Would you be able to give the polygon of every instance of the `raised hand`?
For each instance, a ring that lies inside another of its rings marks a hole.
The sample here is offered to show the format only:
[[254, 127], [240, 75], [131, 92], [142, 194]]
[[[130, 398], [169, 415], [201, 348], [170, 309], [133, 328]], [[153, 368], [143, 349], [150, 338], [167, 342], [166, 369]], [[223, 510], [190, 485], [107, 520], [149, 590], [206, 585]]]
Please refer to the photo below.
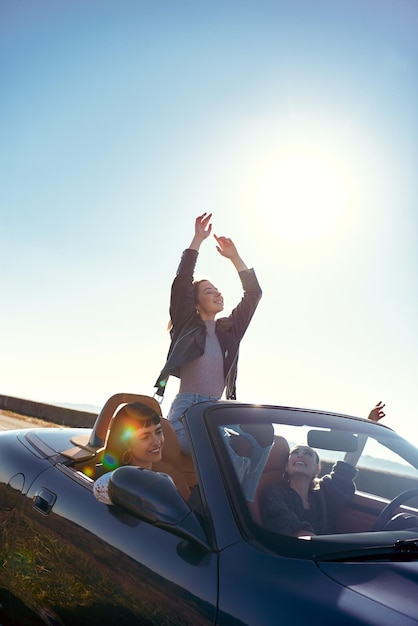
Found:
[[219, 253], [226, 258], [232, 259], [233, 257], [237, 257], [238, 253], [235, 245], [231, 239], [223, 236], [214, 235], [214, 239], [215, 238], [218, 245], [216, 247]]
[[223, 236], [214, 235], [215, 238], [218, 245], [216, 246], [217, 250], [222, 256], [231, 260], [237, 271], [240, 271], [248, 269], [246, 265], [240, 256], [235, 245], [231, 239]]
[[375, 407], [373, 408], [368, 417], [371, 421], [377, 422], [385, 416], [383, 409], [386, 405], [381, 401], [377, 403]]
[[207, 238], [211, 234], [212, 226], [210, 221], [212, 217], [212, 213], [206, 213], [206, 212], [196, 218], [195, 223], [195, 235], [203, 240]]
[[193, 249], [198, 251], [202, 242], [211, 234], [212, 226], [210, 222], [213, 214], [206, 212], [196, 218], [195, 223], [195, 233], [191, 243], [189, 247]]

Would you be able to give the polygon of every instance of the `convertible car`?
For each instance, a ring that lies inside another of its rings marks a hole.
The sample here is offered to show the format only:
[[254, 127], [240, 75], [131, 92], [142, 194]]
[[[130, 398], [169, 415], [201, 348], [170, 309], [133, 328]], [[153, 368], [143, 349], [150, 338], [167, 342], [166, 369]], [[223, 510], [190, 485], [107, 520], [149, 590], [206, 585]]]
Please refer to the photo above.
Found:
[[[246, 625], [252, 626], [293, 625], [301, 621], [322, 625], [418, 625], [418, 449], [389, 428], [369, 420], [326, 412], [284, 407], [244, 404], [233, 401], [206, 402], [190, 408], [182, 418], [190, 440], [192, 456], [182, 456], [170, 423], [162, 418], [165, 440], [163, 457], [154, 471], [125, 466], [114, 470], [109, 487], [112, 505], [100, 503], [93, 495], [93, 481], [102, 471], [103, 448], [112, 417], [122, 404], [137, 400], [161, 410], [157, 401], [150, 397], [123, 393], [110, 398], [99, 415], [93, 429], [33, 428], [0, 433], [0, 507], [2, 534], [0, 581], [0, 625], [121, 626], [134, 624], [167, 626]], [[261, 503], [268, 485], [281, 483], [291, 447], [296, 444], [313, 446], [321, 458], [321, 474], [329, 474], [334, 463], [350, 456], [357, 459], [356, 491], [334, 519], [332, 534], [296, 537], [265, 528]], [[253, 498], [247, 498], [243, 476], [258, 471], [251, 452], [253, 441], [265, 443], [269, 440]], [[239, 472], [236, 458], [243, 460]]]

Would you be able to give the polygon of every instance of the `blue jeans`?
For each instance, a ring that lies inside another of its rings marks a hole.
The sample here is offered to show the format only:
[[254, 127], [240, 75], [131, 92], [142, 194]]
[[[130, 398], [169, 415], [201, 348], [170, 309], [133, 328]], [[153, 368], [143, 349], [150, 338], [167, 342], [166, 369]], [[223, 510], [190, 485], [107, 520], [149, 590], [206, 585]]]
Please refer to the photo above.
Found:
[[[222, 433], [229, 454], [242, 487], [245, 498], [248, 502], [253, 502], [258, 484], [271, 450], [271, 445], [263, 448], [254, 437], [250, 434], [241, 430], [240, 425], [228, 425], [228, 427], [234, 430], [247, 439], [251, 446], [251, 451], [250, 456], [241, 456], [236, 453], [230, 445], [230, 436], [224, 427]], [[181, 452], [190, 456], [190, 449], [189, 442], [182, 424], [179, 419], [186, 409], [195, 404], [211, 400], [218, 400], [219, 398], [205, 396], [195, 393], [180, 393], [174, 398], [167, 417], [172, 424], [176, 434]]]
[[260, 479], [268, 459], [273, 444], [262, 447], [258, 441], [249, 433], [242, 430], [238, 424], [234, 425], [228, 425], [228, 428], [236, 431], [239, 435], [244, 437], [250, 443], [251, 449], [250, 456], [241, 456], [236, 453], [230, 445], [230, 437], [225, 428], [222, 429], [224, 438], [228, 441], [227, 449], [229, 453], [239, 480], [241, 484], [244, 495], [247, 502], [253, 502]]
[[204, 396], [200, 394], [188, 392], [189, 393], [181, 393], [177, 394], [172, 403], [167, 418], [172, 424], [178, 439], [181, 452], [187, 455], [191, 455], [189, 442], [182, 424], [179, 419], [186, 409], [195, 404], [211, 400], [219, 400], [219, 398], [215, 397]]

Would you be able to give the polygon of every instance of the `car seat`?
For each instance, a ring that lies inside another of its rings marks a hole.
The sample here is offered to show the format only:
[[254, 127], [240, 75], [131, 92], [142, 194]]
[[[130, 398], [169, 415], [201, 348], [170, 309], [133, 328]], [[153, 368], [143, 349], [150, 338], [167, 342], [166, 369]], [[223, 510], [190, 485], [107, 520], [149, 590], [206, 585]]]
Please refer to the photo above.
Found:
[[181, 467], [183, 475], [190, 490], [195, 486], [197, 481], [196, 476], [196, 472], [192, 457], [181, 452], [180, 454], [181, 460]]
[[[170, 421], [162, 416], [161, 421], [164, 437], [164, 444], [162, 452], [162, 460], [153, 464], [153, 470], [166, 473], [171, 476], [179, 492], [186, 501], [189, 498], [191, 490], [189, 485], [185, 477], [182, 466], [182, 457], [186, 456], [181, 453], [177, 437], [174, 429]], [[189, 462], [192, 462], [191, 457]], [[194, 468], [192, 463], [193, 471]]]
[[251, 507], [251, 512], [255, 522], [262, 526], [261, 509], [261, 503], [265, 492], [268, 486], [272, 484], [281, 484], [283, 480], [283, 476], [288, 459], [290, 450], [288, 442], [284, 437], [275, 435], [274, 442], [269, 457], [258, 485], [254, 501]]

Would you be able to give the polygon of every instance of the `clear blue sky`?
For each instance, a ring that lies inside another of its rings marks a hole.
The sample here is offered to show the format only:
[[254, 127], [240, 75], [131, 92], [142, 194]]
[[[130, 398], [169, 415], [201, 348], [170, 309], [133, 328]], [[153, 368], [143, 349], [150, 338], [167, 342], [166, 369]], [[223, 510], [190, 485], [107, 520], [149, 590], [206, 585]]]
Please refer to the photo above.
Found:
[[[102, 405], [109, 395], [121, 391], [151, 393], [169, 345], [167, 327], [169, 289], [181, 253], [192, 239], [195, 216], [212, 210], [215, 233], [232, 237], [247, 264], [255, 267], [264, 295], [242, 345], [237, 392], [240, 400], [304, 406], [365, 415], [378, 400], [386, 401], [387, 424], [415, 438], [418, 400], [417, 176], [418, 166], [418, 3], [414, 0], [189, 0], [2, 0], [0, 7], [0, 212], [1, 218], [0, 393], [48, 402]], [[240, 286], [232, 265], [217, 254], [214, 241], [205, 241], [197, 268], [223, 291], [227, 313], [240, 297]], [[165, 413], [178, 385], [172, 378], [163, 407]]]

